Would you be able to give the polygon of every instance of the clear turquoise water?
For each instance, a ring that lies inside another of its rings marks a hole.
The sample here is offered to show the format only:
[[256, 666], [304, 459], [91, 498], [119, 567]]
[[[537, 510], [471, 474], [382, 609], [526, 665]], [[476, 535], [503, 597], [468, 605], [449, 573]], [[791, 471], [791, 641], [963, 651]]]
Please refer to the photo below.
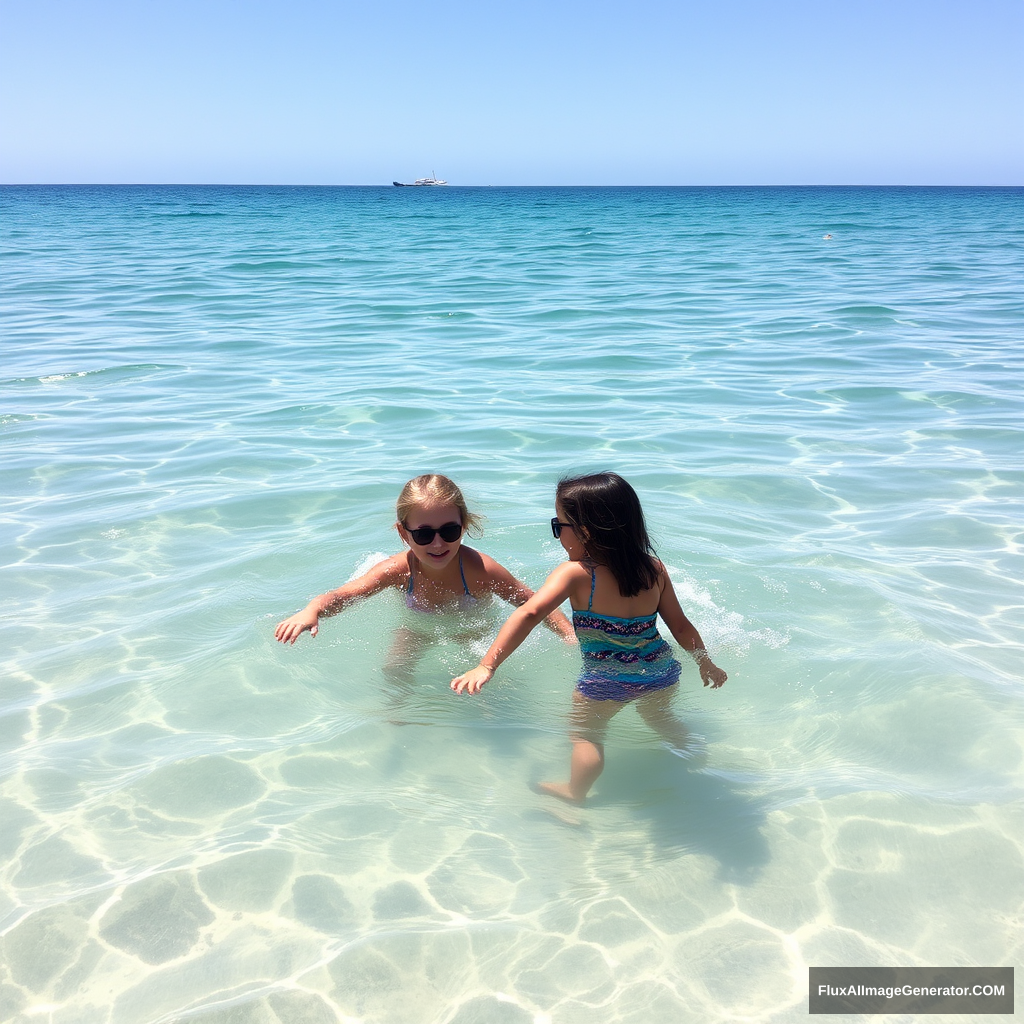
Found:
[[[3, 558], [0, 1016], [18, 1021], [243, 1024], [314, 1022], [645, 1022], [805, 1019], [808, 964], [1011, 964], [1019, 957], [1024, 883], [1022, 781], [1024, 230], [1021, 190], [861, 189], [24, 188], [2, 189]], [[640, 491], [658, 547], [691, 615], [731, 679], [716, 693], [686, 672], [678, 710], [709, 743], [705, 771], [670, 756], [629, 709], [612, 724], [606, 771], [585, 809], [554, 804], [528, 787], [567, 770], [565, 719], [578, 656], [540, 630], [479, 699], [454, 698], [446, 684], [478, 651], [443, 634], [406, 695], [391, 691], [379, 668], [402, 608], [389, 594], [335, 618], [291, 649], [273, 643], [273, 623], [395, 546], [392, 503], [406, 478], [429, 469], [452, 474], [488, 522], [480, 546], [536, 586], [562, 555], [546, 528], [559, 475], [600, 468], [620, 470]]]

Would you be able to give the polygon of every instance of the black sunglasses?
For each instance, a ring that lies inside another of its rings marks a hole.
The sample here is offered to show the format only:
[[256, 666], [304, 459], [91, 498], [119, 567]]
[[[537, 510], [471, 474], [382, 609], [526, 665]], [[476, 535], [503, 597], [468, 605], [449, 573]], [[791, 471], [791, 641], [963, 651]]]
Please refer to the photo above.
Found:
[[449, 522], [436, 529], [428, 526], [415, 529], [406, 528], [413, 541], [419, 546], [426, 546], [432, 543], [436, 534], [440, 535], [443, 542], [450, 543], [455, 541], [462, 535], [463, 529], [462, 524], [455, 522]]
[[550, 520], [550, 522], [552, 533], [555, 539], [559, 538], [563, 528], [574, 528], [573, 524], [561, 522], [555, 517]]

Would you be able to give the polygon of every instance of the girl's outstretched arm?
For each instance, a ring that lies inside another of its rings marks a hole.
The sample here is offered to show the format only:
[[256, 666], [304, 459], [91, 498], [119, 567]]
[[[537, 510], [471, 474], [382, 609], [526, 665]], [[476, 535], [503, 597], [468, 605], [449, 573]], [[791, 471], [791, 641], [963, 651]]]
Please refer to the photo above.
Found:
[[280, 642], [293, 644], [307, 629], [313, 637], [317, 635], [320, 617], [328, 617], [337, 613], [350, 604], [373, 595], [391, 586], [399, 585], [402, 577], [408, 570], [407, 556], [403, 552], [375, 565], [364, 575], [334, 590], [316, 597], [301, 611], [279, 623], [275, 630], [275, 638]]
[[[488, 582], [492, 592], [514, 606], [521, 607], [534, 597], [535, 592], [514, 576], [503, 566], [483, 553], [479, 553]], [[557, 607], [543, 619], [544, 624], [566, 642], [576, 643], [576, 638], [571, 623]]]
[[664, 584], [659, 605], [658, 612], [681, 647], [689, 653], [697, 663], [703, 684], [715, 688], [722, 686], [727, 679], [727, 674], [710, 659], [698, 630], [690, 621], [682, 610], [667, 572], [662, 566], [662, 573]]
[[567, 562], [555, 569], [538, 591], [516, 610], [502, 626], [496, 639], [477, 667], [453, 679], [450, 685], [455, 692], [475, 694], [490, 680], [496, 669], [526, 638], [536, 625], [547, 617], [567, 599], [573, 586], [586, 571], [575, 562]]

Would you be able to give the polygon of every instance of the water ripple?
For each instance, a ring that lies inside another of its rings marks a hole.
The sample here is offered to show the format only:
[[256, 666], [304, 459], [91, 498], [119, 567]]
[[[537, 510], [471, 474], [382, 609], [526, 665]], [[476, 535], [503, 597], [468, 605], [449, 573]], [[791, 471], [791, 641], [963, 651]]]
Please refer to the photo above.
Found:
[[[0, 726], [2, 987], [17, 1019], [146, 1021], [304, 1019], [450, 1019], [639, 1019], [785, 1018], [796, 1004], [788, 983], [809, 963], [1009, 962], [1018, 939], [1007, 907], [1020, 900], [1024, 841], [1015, 811], [1024, 762], [1020, 652], [1024, 638], [1023, 226], [1019, 189], [338, 189], [96, 186], [2, 188], [4, 462]], [[708, 744], [704, 770], [670, 756], [629, 709], [611, 723], [607, 768], [587, 809], [547, 805], [529, 786], [568, 770], [567, 710], [577, 659], [538, 630], [479, 700], [455, 700], [446, 685], [480, 650], [440, 634], [409, 690], [391, 686], [380, 665], [404, 608], [388, 594], [324, 623], [320, 636], [285, 650], [271, 640], [274, 621], [396, 546], [393, 500], [403, 480], [426, 469], [451, 473], [488, 520], [480, 546], [535, 587], [563, 556], [546, 527], [559, 475], [616, 468], [635, 483], [682, 602], [731, 678], [712, 694], [687, 665], [677, 708]]]

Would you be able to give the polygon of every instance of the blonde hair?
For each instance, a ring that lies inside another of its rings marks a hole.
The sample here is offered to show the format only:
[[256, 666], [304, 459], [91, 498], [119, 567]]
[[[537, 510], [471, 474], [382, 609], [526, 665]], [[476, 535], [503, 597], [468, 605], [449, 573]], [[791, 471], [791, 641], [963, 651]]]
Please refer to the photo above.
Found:
[[410, 480], [403, 487], [396, 502], [396, 512], [398, 523], [404, 526], [408, 517], [417, 507], [453, 504], [459, 511], [463, 528], [468, 533], [482, 534], [482, 517], [469, 512], [463, 495], [459, 487], [448, 477], [438, 474], [424, 474]]

